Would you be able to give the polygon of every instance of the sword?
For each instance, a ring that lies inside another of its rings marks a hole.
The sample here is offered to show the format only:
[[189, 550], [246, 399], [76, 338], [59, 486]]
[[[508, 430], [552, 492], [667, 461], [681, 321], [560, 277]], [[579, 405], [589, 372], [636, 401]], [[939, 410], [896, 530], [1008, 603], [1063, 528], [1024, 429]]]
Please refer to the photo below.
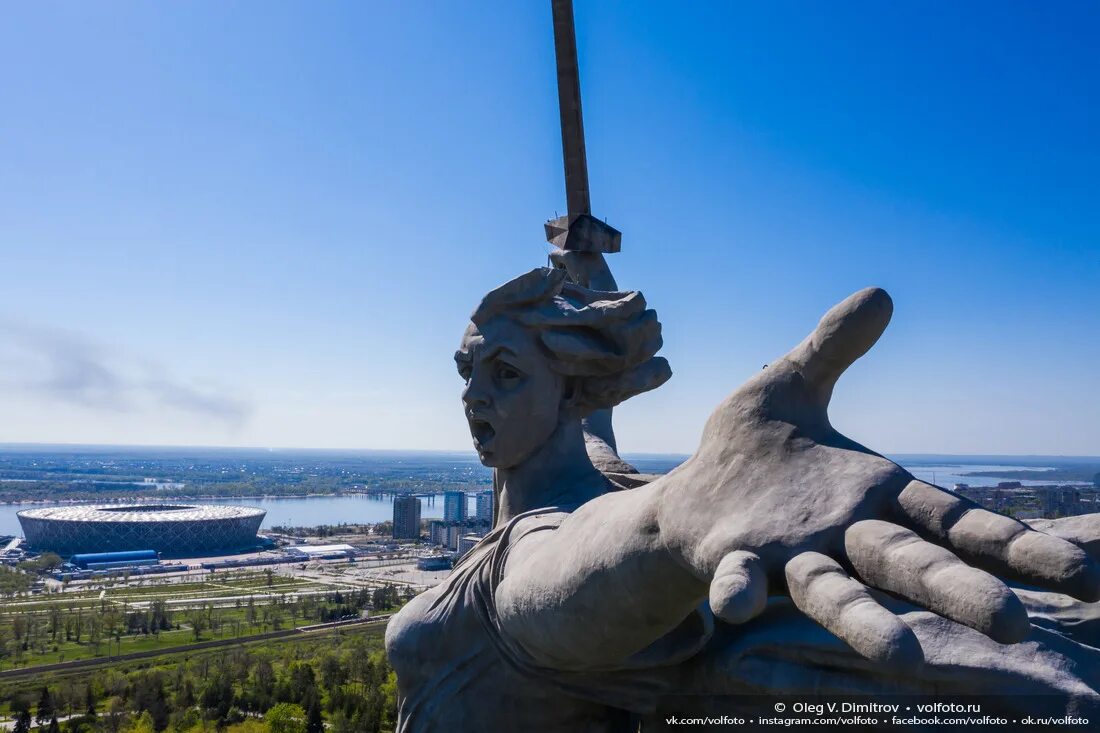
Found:
[[551, 0], [555, 43], [558, 92], [567, 203], [567, 215], [547, 221], [544, 227], [547, 241], [561, 249], [570, 252], [615, 253], [620, 251], [621, 232], [592, 216], [583, 126], [579, 75], [572, 0]]

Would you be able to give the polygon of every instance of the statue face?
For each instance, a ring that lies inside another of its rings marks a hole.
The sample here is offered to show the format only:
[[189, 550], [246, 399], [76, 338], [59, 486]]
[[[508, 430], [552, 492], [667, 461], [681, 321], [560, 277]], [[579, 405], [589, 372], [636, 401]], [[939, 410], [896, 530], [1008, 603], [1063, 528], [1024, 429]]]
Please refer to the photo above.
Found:
[[521, 464], [549, 439], [558, 425], [565, 385], [565, 379], [551, 369], [531, 331], [505, 317], [497, 317], [479, 328], [470, 323], [455, 358], [460, 374], [467, 381], [462, 397], [472, 437], [481, 462], [488, 467], [509, 468]]

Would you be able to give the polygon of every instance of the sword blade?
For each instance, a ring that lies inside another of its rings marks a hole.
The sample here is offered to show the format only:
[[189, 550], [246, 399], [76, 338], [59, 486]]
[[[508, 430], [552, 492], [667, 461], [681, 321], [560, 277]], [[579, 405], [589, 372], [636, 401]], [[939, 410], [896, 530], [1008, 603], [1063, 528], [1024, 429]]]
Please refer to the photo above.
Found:
[[572, 0], [551, 0], [553, 16], [560, 118], [568, 213], [571, 217], [582, 214], [591, 214], [590, 196], [583, 126], [579, 75]]

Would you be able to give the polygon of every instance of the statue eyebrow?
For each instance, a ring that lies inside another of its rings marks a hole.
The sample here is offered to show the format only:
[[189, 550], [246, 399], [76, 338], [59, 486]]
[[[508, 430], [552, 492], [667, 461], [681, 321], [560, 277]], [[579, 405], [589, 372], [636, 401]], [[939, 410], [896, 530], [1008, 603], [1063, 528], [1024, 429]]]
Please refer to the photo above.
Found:
[[488, 361], [496, 357], [502, 353], [506, 353], [514, 357], [519, 356], [516, 352], [510, 348], [504, 345], [498, 345], [490, 351], [487, 355], [483, 357], [482, 361]]

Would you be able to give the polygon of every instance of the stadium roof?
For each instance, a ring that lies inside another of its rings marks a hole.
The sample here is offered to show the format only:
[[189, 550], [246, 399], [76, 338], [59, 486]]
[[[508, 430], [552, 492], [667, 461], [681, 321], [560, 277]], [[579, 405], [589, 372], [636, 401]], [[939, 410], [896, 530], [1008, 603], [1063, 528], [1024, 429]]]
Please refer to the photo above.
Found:
[[102, 505], [79, 505], [30, 509], [18, 512], [19, 517], [57, 521], [138, 523], [143, 522], [187, 522], [230, 519], [262, 516], [266, 511], [254, 507], [227, 505], [138, 504], [106, 504]]

